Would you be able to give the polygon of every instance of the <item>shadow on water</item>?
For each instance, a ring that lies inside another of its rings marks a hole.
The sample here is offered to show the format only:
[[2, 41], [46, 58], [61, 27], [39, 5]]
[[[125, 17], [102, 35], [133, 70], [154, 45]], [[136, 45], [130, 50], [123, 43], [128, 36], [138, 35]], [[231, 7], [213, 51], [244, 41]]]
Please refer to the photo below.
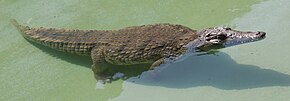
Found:
[[144, 85], [161, 86], [172, 88], [187, 88], [201, 86], [210, 86], [215, 87], [221, 89], [229, 90], [236, 89], [244, 89], [265, 87], [276, 86], [290, 86], [290, 75], [285, 74], [272, 70], [266, 69], [256, 66], [251, 65], [239, 64], [233, 60], [230, 56], [222, 52], [217, 54], [218, 56], [209, 55], [201, 56], [192, 56], [188, 58], [183, 61], [175, 63], [168, 65], [162, 66], [158, 69], [149, 71], [143, 73], [140, 78], [134, 77], [136, 78], [131, 78], [126, 81]]

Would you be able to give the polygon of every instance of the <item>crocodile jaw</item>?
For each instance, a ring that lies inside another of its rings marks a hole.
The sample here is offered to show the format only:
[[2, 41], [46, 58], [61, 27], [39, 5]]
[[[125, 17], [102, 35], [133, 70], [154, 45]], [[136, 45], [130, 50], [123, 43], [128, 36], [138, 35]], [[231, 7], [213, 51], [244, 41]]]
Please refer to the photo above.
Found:
[[223, 46], [228, 47], [241, 44], [252, 42], [258, 41], [264, 39], [266, 37], [266, 33], [264, 32], [243, 32], [243, 33], [235, 35], [236, 36], [232, 36], [227, 39], [226, 42], [223, 43]]

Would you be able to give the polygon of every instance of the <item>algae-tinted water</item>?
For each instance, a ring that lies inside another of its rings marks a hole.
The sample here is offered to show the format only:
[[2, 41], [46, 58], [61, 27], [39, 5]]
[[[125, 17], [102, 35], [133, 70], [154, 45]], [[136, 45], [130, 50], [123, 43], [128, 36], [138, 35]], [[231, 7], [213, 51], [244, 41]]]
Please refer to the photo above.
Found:
[[[135, 101], [137, 97], [139, 100], [185, 100], [251, 100], [286, 100], [289, 93], [289, 76], [290, 72], [287, 61], [290, 57], [287, 53], [290, 49], [287, 44], [289, 35], [289, 10], [287, 0], [282, 0], [259, 2], [261, 0], [238, 0], [234, 1], [228, 0], [206, 0], [202, 1], [196, 0], [161, 0], [157, 1], [149, 0], [144, 1], [128, 0], [89, 0], [85, 1], [75, 0], [65, 0], [61, 1], [55, 0], [1, 0], [0, 3], [0, 71], [0, 101], [13, 100], [57, 100], [61, 101], [66, 100], [74, 100], [105, 101], [109, 99], [120, 101]], [[144, 72], [140, 77], [140, 79], [132, 77], [126, 81], [119, 80], [107, 85], [104, 89], [95, 89], [96, 82], [90, 69], [91, 62], [88, 57], [73, 56], [33, 45], [23, 39], [19, 33], [9, 22], [10, 18], [15, 18], [21, 23], [34, 27], [40, 26], [62, 28], [97, 29], [116, 29], [128, 26], [165, 22], [181, 24], [192, 28], [199, 29], [205, 27], [220, 25], [230, 25], [242, 30], [262, 30], [268, 32], [266, 40], [258, 42], [225, 49], [216, 55], [212, 55], [196, 57], [190, 57], [180, 62], [165, 66], [155, 71]]]

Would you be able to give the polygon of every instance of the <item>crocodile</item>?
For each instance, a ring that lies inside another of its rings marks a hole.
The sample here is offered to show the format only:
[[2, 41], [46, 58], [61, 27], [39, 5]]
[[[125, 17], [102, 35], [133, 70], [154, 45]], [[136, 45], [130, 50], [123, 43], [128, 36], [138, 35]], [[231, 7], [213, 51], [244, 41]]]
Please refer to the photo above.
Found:
[[128, 65], [148, 63], [152, 63], [150, 69], [153, 69], [161, 64], [165, 63], [167, 59], [173, 60], [187, 52], [202, 53], [215, 49], [223, 48], [236, 45], [260, 40], [265, 38], [266, 33], [261, 31], [252, 32], [248, 31], [240, 31], [232, 29], [229, 27], [212, 27], [199, 30], [194, 30], [185, 26], [176, 24], [162, 23], [128, 27], [116, 30], [83, 30], [75, 29], [53, 28], [43, 28], [45, 27], [33, 28], [19, 24], [15, 19], [11, 20], [13, 25], [17, 27], [17, 28], [25, 39], [38, 43], [56, 50], [81, 55], [91, 56], [93, 63], [91, 67], [95, 77], [98, 80], [103, 80], [110, 79], [114, 75], [107, 72], [113, 68], [108, 65]]

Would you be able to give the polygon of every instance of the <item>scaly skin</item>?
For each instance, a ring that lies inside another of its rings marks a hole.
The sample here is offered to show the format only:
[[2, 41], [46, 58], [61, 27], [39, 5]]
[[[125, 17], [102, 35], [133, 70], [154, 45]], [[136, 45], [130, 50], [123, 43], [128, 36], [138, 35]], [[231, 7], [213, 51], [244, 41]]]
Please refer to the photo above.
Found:
[[[113, 74], [108, 74], [107, 70], [109, 70], [108, 65], [112, 64], [123, 65], [127, 65], [147, 63], [153, 63], [150, 68], [152, 69], [160, 64], [164, 63], [164, 59], [172, 57], [177, 57], [190, 49], [201, 51], [207, 51], [210, 46], [225, 46], [224, 44], [227, 40], [223, 38], [229, 36], [225, 34], [236, 33], [240, 34], [247, 33], [243, 36], [246, 36], [246, 34], [253, 35], [262, 32], [255, 32], [249, 33], [232, 30], [229, 31], [221, 28], [210, 28], [198, 31], [189, 28], [181, 25], [169, 24], [160, 24], [148, 25], [129, 27], [123, 29], [117, 30], [69, 30], [65, 29], [43, 28], [29, 28], [28, 26], [24, 26], [17, 23], [16, 20], [12, 20], [12, 23], [19, 29], [23, 36], [27, 39], [49, 47], [57, 50], [81, 55], [90, 55], [93, 61], [92, 69], [97, 79], [105, 79], [110, 78]], [[189, 47], [185, 45], [191, 45]], [[257, 38], [254, 40], [258, 39], [258, 35]]]

